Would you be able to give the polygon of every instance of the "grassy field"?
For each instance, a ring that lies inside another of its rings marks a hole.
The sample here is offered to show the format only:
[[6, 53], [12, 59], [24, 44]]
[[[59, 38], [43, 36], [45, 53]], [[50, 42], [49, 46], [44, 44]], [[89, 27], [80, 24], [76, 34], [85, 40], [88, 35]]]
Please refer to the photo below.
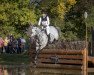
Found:
[[25, 64], [29, 64], [30, 62], [29, 56], [25, 54], [0, 54], [0, 64], [19, 64], [24, 63]]

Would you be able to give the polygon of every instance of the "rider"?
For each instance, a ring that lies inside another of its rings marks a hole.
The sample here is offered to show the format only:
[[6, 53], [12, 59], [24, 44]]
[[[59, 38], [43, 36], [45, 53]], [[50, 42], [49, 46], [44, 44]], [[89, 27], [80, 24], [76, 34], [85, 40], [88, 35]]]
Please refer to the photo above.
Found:
[[49, 39], [50, 37], [50, 30], [49, 32], [50, 28], [49, 26], [50, 24], [49, 16], [47, 15], [45, 11], [44, 12], [43, 10], [42, 15], [39, 20], [38, 25], [40, 26], [41, 24], [42, 29], [46, 29], [46, 32]]

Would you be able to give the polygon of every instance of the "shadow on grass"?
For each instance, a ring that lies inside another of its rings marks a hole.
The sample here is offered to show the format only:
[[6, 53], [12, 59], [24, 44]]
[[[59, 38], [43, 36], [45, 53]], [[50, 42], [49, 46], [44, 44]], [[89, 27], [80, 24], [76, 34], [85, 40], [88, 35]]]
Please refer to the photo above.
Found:
[[30, 62], [29, 56], [25, 54], [21, 55], [23, 54], [0, 54], [0, 64], [19, 64], [24, 63], [25, 64], [29, 64]]

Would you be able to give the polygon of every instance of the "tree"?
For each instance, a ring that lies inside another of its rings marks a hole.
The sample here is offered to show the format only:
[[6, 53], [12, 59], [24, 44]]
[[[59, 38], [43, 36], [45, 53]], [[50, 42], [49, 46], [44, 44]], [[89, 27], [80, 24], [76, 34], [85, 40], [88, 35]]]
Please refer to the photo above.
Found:
[[[26, 29], [26, 27], [28, 27], [30, 22], [31, 23], [33, 24], [36, 23], [36, 18], [37, 18], [34, 10], [30, 8], [29, 7], [29, 0], [23, 0], [25, 1], [21, 0], [0, 0], [0, 25], [1, 23], [0, 28], [1, 30], [2, 28], [6, 30], [4, 30], [2, 31], [5, 31], [5, 35], [6, 34], [8, 33], [6, 31], [9, 29], [9, 28], [10, 26], [14, 28], [13, 32], [14, 31], [15, 32], [19, 32], [22, 33], [20, 32], [24, 33], [22, 31]], [[11, 29], [11, 32], [10, 33], [13, 31]], [[6, 28], [7, 28], [8, 28], [7, 30]]]
[[52, 18], [57, 18], [58, 17], [62, 19], [64, 19], [64, 16], [66, 12], [68, 12], [73, 5], [77, 3], [76, 2], [75, 0], [50, 0], [52, 1], [46, 0], [42, 0], [40, 4], [40, 9], [43, 9], [47, 11], [48, 13], [48, 15], [49, 13]]
[[77, 0], [77, 2], [74, 6], [74, 7], [71, 8], [71, 9], [66, 15], [65, 21], [68, 22], [70, 22], [70, 24], [74, 24], [73, 25], [72, 29], [71, 26], [70, 26], [72, 33], [77, 33], [75, 34], [74, 34], [77, 38], [81, 40], [81, 39], [85, 39], [86, 26], [84, 18], [84, 13], [86, 10], [88, 14], [88, 18], [86, 20], [88, 28], [88, 38], [90, 34], [89, 32], [91, 31], [89, 29], [91, 28], [89, 28], [92, 24], [94, 27], [93, 22], [94, 18], [93, 20], [94, 16], [93, 17], [94, 6], [94, 1], [92, 0]]

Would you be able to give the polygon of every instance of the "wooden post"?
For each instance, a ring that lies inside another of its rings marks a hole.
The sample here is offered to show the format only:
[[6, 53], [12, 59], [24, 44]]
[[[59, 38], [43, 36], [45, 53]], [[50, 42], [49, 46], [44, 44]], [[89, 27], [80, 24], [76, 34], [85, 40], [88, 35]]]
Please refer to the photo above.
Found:
[[88, 75], [88, 52], [86, 48], [85, 47], [83, 54], [83, 74], [81, 75]]

